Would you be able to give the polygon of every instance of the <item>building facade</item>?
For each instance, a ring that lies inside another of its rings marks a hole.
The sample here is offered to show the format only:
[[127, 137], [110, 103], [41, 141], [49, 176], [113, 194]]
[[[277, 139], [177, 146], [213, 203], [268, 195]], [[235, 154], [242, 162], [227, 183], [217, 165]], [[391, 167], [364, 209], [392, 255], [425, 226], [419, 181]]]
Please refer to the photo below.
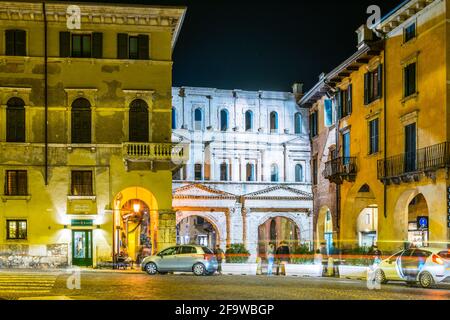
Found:
[[[370, 28], [363, 26], [358, 30], [358, 51], [325, 76], [323, 81], [331, 88], [326, 92], [335, 101], [337, 120], [336, 153], [334, 158], [325, 162], [324, 176], [338, 188], [336, 204], [339, 209], [339, 244], [343, 247], [367, 247], [375, 243], [385, 251], [395, 251], [407, 245], [448, 247], [450, 220], [448, 198], [449, 137], [448, 100], [449, 1], [433, 0], [412, 0], [402, 4], [387, 16], [377, 25]], [[304, 100], [305, 106], [311, 107], [311, 119], [315, 122], [314, 107], [321, 97], [317, 97], [311, 101]], [[313, 142], [313, 154], [319, 152], [316, 147]]]
[[266, 253], [266, 243], [273, 242], [278, 246], [282, 240], [288, 242], [292, 248], [301, 244], [312, 245], [312, 206], [310, 164], [310, 150], [308, 132], [308, 110], [297, 107], [294, 94], [290, 93], [265, 91], [253, 92], [238, 90], [222, 90], [207, 88], [182, 87], [173, 89], [172, 129], [174, 143], [189, 144], [189, 162], [174, 172], [173, 195], [173, 206], [177, 214], [179, 243], [202, 243], [210, 245], [219, 244], [224, 249], [232, 244], [244, 244], [251, 254], [251, 260]]
[[172, 209], [172, 158], [182, 161], [184, 154], [182, 146], [173, 147], [171, 143], [171, 127], [172, 52], [185, 12], [185, 8], [142, 6], [125, 6], [83, 4], [73, 7], [66, 3], [21, 3], [1, 1], [0, 9], [0, 178], [4, 183], [0, 205], [0, 264], [9, 266], [70, 265], [94, 266], [103, 261], [110, 261], [121, 252], [127, 252], [134, 261], [142, 246], [151, 247], [153, 252], [176, 242], [175, 215]]

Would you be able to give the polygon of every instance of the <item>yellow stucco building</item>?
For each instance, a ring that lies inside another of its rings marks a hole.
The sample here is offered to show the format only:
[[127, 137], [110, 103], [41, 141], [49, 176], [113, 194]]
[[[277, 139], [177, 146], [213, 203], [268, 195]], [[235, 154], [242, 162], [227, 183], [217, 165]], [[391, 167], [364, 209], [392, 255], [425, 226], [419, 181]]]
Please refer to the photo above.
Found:
[[172, 209], [172, 170], [176, 163], [184, 160], [187, 153], [184, 146], [171, 145], [172, 51], [182, 24], [186, 8], [150, 6], [123, 6], [92, 4], [56, 3], [6, 2], [0, 2], [0, 180], [4, 181], [4, 190], [0, 190], [0, 264], [12, 266], [61, 265], [77, 265], [94, 266], [125, 250], [134, 261], [143, 247], [155, 251], [176, 242], [175, 215]]
[[[341, 247], [370, 246], [375, 243], [384, 251], [394, 251], [412, 243], [418, 246], [432, 246], [447, 247], [449, 242], [450, 215], [448, 209], [449, 166], [450, 161], [448, 93], [449, 55], [449, 0], [412, 0], [402, 4], [371, 28], [363, 25], [358, 31], [358, 50], [338, 67], [324, 76], [320, 83], [300, 102], [311, 108], [312, 122], [325, 118], [322, 99], [331, 99], [335, 111], [337, 132], [333, 147], [335, 154], [333, 159], [317, 159], [324, 162], [323, 176], [337, 185], [338, 195], [327, 203], [320, 204], [325, 208], [333, 208], [333, 219], [338, 219], [338, 234], [334, 239], [339, 241]], [[320, 130], [330, 130], [317, 125], [319, 130], [311, 139], [322, 139]], [[318, 221], [315, 226], [323, 226], [325, 221]], [[313, 148], [313, 155], [322, 152]], [[317, 220], [323, 220], [325, 215], [321, 215]], [[316, 243], [327, 241], [321, 238]], [[320, 213], [323, 208], [315, 208]]]

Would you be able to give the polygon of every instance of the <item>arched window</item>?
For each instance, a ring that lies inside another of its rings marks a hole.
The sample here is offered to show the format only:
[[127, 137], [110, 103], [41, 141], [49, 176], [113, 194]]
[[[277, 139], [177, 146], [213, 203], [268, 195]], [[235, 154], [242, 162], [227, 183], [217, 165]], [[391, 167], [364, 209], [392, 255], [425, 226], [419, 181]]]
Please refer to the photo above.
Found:
[[278, 116], [277, 112], [274, 111], [270, 113], [270, 130], [273, 134], [274, 133], [278, 132]]
[[302, 165], [298, 164], [296, 164], [295, 169], [295, 181], [298, 182], [302, 182], [304, 181], [303, 174], [303, 169]]
[[253, 128], [253, 112], [249, 110], [245, 112], [245, 130], [248, 131], [252, 130]]
[[220, 112], [220, 130], [223, 131], [227, 131], [228, 129], [228, 111], [226, 109], [222, 109]]
[[246, 169], [246, 180], [249, 181], [255, 181], [255, 168], [254, 164], [248, 163], [247, 162]]
[[271, 169], [271, 181], [273, 182], [277, 182], [279, 181], [279, 177], [278, 166], [276, 164], [272, 164]]
[[172, 107], [172, 129], [177, 129], [177, 125], [176, 108], [174, 107]]
[[201, 108], [196, 108], [194, 111], [194, 130], [199, 131], [203, 129], [203, 113]]
[[228, 166], [225, 162], [220, 165], [220, 180], [223, 181], [228, 181]]
[[83, 98], [79, 98], [72, 102], [71, 117], [71, 143], [91, 143], [91, 107], [90, 103], [87, 99]]
[[129, 142], [149, 142], [149, 117], [148, 106], [146, 102], [140, 99], [136, 99], [131, 103], [129, 113]]
[[25, 104], [23, 100], [14, 96], [13, 98], [9, 99], [7, 103], [6, 124], [7, 131], [6, 138], [6, 142], [25, 142]]
[[302, 132], [302, 117], [301, 113], [296, 113], [294, 117], [295, 127], [295, 134], [301, 134]]

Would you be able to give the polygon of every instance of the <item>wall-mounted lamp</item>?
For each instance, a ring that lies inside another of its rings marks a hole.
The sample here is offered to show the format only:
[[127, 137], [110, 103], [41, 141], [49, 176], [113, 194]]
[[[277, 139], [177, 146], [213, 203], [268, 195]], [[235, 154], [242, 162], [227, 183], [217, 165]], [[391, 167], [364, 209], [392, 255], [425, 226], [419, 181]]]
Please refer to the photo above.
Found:
[[66, 229], [68, 228], [68, 225], [65, 225], [63, 226], [65, 230]]
[[100, 225], [96, 225], [96, 228], [99, 229], [102, 227]]

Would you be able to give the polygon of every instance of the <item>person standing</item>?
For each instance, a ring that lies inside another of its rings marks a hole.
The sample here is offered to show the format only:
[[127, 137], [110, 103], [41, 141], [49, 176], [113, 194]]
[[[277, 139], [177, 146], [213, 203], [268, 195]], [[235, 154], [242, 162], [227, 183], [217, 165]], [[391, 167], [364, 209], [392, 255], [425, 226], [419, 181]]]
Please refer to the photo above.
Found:
[[218, 267], [217, 271], [221, 276], [222, 272], [222, 264], [224, 253], [222, 249], [221, 250], [220, 245], [217, 245], [215, 250], [214, 251], [215, 256], [218, 263]]
[[272, 275], [273, 271], [273, 267], [275, 256], [275, 248], [273, 244], [271, 242], [268, 246], [267, 253], [268, 264], [268, 268], [267, 275], [270, 276]]
[[[280, 269], [282, 270], [284, 269], [284, 265], [290, 261], [290, 252], [289, 248], [285, 242], [283, 240], [280, 244], [280, 246], [277, 250], [276, 252], [277, 260], [277, 275], [280, 275]], [[282, 266], [283, 264], [283, 268]]]

